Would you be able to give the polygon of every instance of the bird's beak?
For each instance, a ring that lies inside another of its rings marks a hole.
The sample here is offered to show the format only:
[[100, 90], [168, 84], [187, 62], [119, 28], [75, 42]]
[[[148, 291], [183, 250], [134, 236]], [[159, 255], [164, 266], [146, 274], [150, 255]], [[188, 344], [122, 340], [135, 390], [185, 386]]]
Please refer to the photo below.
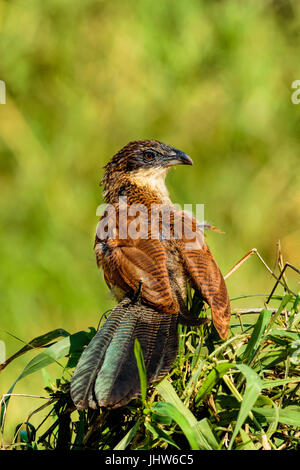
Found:
[[181, 151], [176, 149], [176, 151], [174, 148], [174, 152], [173, 152], [168, 156], [166, 164], [168, 165], [166, 166], [172, 166], [181, 164], [182, 165], [193, 165], [193, 162], [191, 158], [185, 153]]

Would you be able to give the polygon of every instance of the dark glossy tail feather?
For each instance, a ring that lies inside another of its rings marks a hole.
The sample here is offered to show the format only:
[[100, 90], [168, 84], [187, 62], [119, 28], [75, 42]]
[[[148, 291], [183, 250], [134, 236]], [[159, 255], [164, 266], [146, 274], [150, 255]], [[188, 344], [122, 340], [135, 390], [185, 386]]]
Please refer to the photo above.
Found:
[[177, 331], [178, 315], [159, 313], [152, 308], [144, 305], [139, 302], [134, 303], [126, 297], [114, 309], [105, 323], [96, 334], [83, 353], [75, 370], [71, 384], [71, 395], [77, 409], [94, 408], [101, 406], [112, 408], [124, 405], [140, 393], [140, 381], [134, 353], [134, 342], [137, 337], [142, 349], [146, 368], [148, 384], [163, 377], [170, 369], [175, 359], [177, 352]]

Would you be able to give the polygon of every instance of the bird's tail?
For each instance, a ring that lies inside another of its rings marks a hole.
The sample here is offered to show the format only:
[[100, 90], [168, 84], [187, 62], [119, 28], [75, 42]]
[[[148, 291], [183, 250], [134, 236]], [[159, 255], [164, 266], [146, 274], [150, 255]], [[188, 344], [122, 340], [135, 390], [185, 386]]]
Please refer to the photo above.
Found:
[[170, 369], [177, 353], [177, 331], [178, 315], [159, 313], [152, 308], [125, 298], [114, 309], [104, 324], [96, 334], [82, 354], [74, 373], [71, 384], [71, 396], [77, 409], [94, 408], [101, 406], [115, 408], [124, 405], [140, 393], [140, 383], [134, 350], [134, 342], [137, 338], [141, 346], [144, 358], [148, 384], [163, 377]]

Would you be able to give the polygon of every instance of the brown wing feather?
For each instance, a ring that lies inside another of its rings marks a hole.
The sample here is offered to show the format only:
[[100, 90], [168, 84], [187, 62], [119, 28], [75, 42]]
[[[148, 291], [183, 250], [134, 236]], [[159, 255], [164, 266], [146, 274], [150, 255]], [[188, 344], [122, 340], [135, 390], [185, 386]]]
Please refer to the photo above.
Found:
[[128, 237], [125, 239], [118, 239], [118, 225], [114, 234], [114, 238], [108, 238], [105, 240], [100, 240], [96, 235], [95, 246], [96, 257], [98, 266], [103, 268], [105, 279], [109, 287], [113, 286], [117, 286], [127, 293], [133, 292], [138, 289], [140, 280], [142, 284], [141, 298], [149, 304], [158, 310], [167, 313], [177, 313], [179, 309], [177, 300], [173, 298], [166, 264], [167, 256], [166, 251], [162, 243], [156, 239], [140, 239], [134, 240]]
[[205, 242], [202, 232], [194, 230], [196, 222], [193, 218], [193, 235], [189, 235], [188, 239], [183, 239], [180, 243], [181, 254], [184, 261], [187, 272], [192, 278], [192, 282], [210, 306], [212, 311], [212, 316], [213, 322], [221, 338], [225, 339], [227, 336], [231, 312], [229, 299], [224, 279], [218, 266], [211, 252]]

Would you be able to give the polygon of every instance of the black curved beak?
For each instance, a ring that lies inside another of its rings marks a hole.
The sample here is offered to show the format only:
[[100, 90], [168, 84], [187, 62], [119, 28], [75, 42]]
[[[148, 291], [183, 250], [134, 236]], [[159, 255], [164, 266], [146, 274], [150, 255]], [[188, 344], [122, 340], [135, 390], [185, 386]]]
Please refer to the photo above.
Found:
[[193, 162], [191, 158], [185, 153], [179, 150], [175, 149], [173, 149], [174, 151], [168, 155], [166, 163], [167, 166], [172, 166], [181, 164], [182, 165], [193, 165]]

